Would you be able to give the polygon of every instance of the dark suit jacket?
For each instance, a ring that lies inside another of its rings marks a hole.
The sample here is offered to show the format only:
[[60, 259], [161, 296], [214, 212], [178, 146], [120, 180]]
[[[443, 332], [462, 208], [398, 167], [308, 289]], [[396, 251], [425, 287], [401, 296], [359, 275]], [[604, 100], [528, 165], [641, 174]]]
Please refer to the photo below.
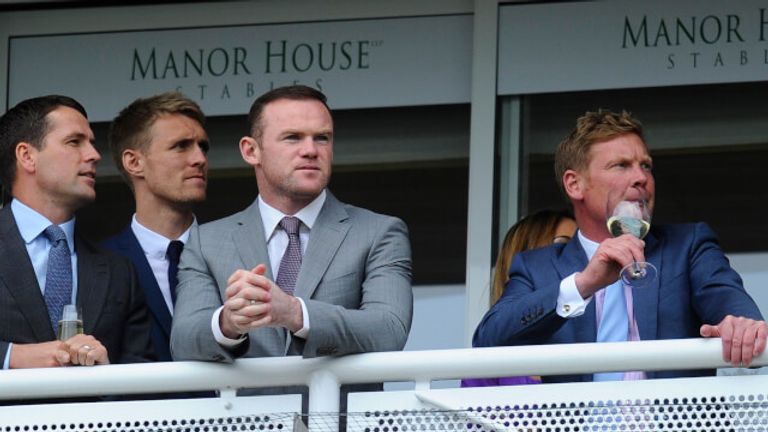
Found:
[[101, 246], [131, 260], [137, 272], [139, 279], [139, 284], [142, 288], [152, 317], [151, 337], [153, 347], [159, 361], [172, 361], [170, 350], [170, 337], [172, 317], [169, 311], [149, 263], [142, 248], [130, 226], [117, 235], [102, 242]]
[[[641, 340], [660, 340], [698, 337], [701, 324], [717, 324], [728, 314], [762, 320], [760, 310], [744, 289], [740, 277], [732, 268], [718, 244], [714, 233], [705, 223], [694, 224], [654, 226], [646, 238], [645, 257], [659, 269], [659, 276], [652, 286], [633, 289], [634, 312], [638, 325]], [[570, 319], [561, 318], [556, 312], [556, 304], [561, 280], [587, 266], [587, 257], [578, 239], [564, 245], [560, 244], [518, 254], [512, 263], [509, 282], [502, 297], [483, 318], [474, 335], [473, 345], [477, 347], [540, 344], [585, 343], [596, 341], [596, 325], [595, 302], [590, 302], [583, 316]], [[673, 377], [712, 374], [712, 370], [649, 372], [648, 377]], [[543, 377], [546, 382], [567, 381], [592, 381], [592, 374], [577, 376]]]
[[[149, 339], [150, 319], [143, 294], [136, 282], [136, 275], [128, 260], [97, 248], [76, 236], [75, 247], [78, 257], [78, 283], [77, 304], [82, 309], [84, 332], [98, 339], [107, 349], [111, 363], [131, 363], [154, 359]], [[55, 340], [56, 336], [50, 324], [44, 299], [37, 282], [32, 265], [9, 206], [0, 209], [0, 359], [4, 359], [8, 349], [8, 343], [36, 343]]]

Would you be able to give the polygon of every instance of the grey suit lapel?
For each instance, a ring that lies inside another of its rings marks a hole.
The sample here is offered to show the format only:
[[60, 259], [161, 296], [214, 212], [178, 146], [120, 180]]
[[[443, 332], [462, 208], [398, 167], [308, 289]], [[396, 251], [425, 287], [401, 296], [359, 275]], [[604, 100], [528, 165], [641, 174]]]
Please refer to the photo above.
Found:
[[84, 241], [76, 236], [76, 250], [78, 262], [78, 280], [77, 303], [82, 311], [84, 330], [85, 334], [92, 334], [106, 302], [108, 295], [109, 269], [105, 256], [98, 254]]
[[[572, 240], [567, 243], [558, 259], [556, 265], [561, 280], [576, 272], [582, 271], [587, 265], [588, 261], [585, 253], [576, 235]], [[590, 301], [583, 316], [579, 319], [572, 320], [575, 326], [575, 342], [596, 342], [596, 316], [595, 301]]]
[[0, 209], [0, 256], [5, 257], [0, 264], [0, 283], [4, 284], [7, 290], [14, 299], [32, 330], [37, 341], [55, 340], [55, 335], [51, 326], [44, 299], [37, 281], [31, 261], [12, 214], [10, 206]]
[[350, 227], [346, 222], [349, 216], [343, 206], [331, 193], [327, 191], [326, 200], [311, 231], [307, 248], [302, 261], [302, 265], [297, 279], [295, 292], [297, 296], [310, 299], [336, 254]]
[[[267, 268], [266, 275], [269, 279], [274, 280], [267, 248], [267, 241], [258, 205], [258, 199], [241, 213], [231, 234], [234, 245], [245, 269], [250, 271], [257, 265], [263, 263]], [[264, 350], [273, 355], [287, 355], [291, 338], [285, 329], [276, 327], [269, 327], [250, 332], [251, 344], [250, 350], [263, 356], [260, 351]], [[224, 287], [219, 287], [223, 291]]]
[[241, 217], [236, 222], [237, 226], [235, 226], [232, 232], [232, 240], [246, 270], [252, 270], [257, 264], [264, 263], [267, 267], [267, 275], [270, 279], [274, 279], [271, 269], [267, 246], [267, 240], [264, 231], [263, 224], [258, 205], [258, 199], [241, 213]]

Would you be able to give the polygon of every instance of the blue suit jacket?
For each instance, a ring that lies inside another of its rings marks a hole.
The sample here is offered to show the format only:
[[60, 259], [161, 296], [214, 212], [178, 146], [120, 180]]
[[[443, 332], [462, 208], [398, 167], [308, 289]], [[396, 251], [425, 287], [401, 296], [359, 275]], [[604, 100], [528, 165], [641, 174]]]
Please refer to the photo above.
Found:
[[148, 261], [143, 250], [129, 225], [126, 229], [117, 235], [104, 241], [102, 246], [130, 259], [137, 271], [140, 285], [143, 289], [152, 317], [151, 337], [154, 350], [159, 361], [172, 361], [170, 350], [170, 337], [172, 318]]
[[[641, 340], [654, 340], [698, 337], [701, 324], [717, 324], [728, 314], [762, 320], [759, 308], [744, 290], [740, 276], [733, 270], [718, 243], [715, 234], [705, 223], [694, 224], [654, 226], [646, 238], [645, 257], [659, 269], [659, 276], [653, 286], [633, 289], [634, 310]], [[518, 254], [513, 261], [510, 271], [510, 280], [501, 299], [486, 314], [474, 334], [473, 345], [478, 347], [495, 346], [596, 342], [595, 302], [590, 302], [583, 316], [567, 319], [557, 316], [556, 305], [561, 280], [587, 266], [587, 257], [578, 239], [564, 244], [558, 244]], [[713, 370], [689, 370], [654, 372], [648, 373], [648, 377], [674, 377], [713, 374]], [[576, 376], [557, 376], [543, 377], [545, 382], [578, 381], [592, 381], [592, 374]]]

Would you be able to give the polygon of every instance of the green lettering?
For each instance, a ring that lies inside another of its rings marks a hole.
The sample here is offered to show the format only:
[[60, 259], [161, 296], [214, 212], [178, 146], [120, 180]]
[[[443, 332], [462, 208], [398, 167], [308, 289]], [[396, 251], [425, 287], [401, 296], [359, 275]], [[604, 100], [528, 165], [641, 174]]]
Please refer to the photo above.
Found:
[[153, 47], [149, 56], [145, 68], [143, 65], [137, 49], [134, 49], [133, 58], [131, 81], [136, 80], [136, 76], [137, 68], [142, 80], [147, 78], [147, 73], [151, 70], [151, 79], [157, 79], [156, 60], [155, 54], [155, 50]]
[[169, 71], [173, 72], [173, 78], [179, 78], [178, 70], [177, 69], [175, 59], [173, 55], [173, 52], [169, 52], [168, 55], [162, 77], [162, 79], [166, 79]]
[[331, 53], [330, 64], [325, 65], [323, 59], [324, 58], [323, 53], [323, 49], [325, 45], [324, 43], [319, 43], [319, 51], [318, 55], [319, 65], [320, 69], [324, 71], [329, 71], [334, 67], [336, 59], [336, 42], [331, 43]]
[[[312, 48], [308, 44], [302, 43], [294, 48], [292, 56], [292, 63], [294, 69], [300, 72], [304, 72], [308, 70], [312, 65], [314, 60], [313, 55]], [[301, 49], [305, 49], [307, 53], [305, 66], [302, 67], [297, 63], [297, 59], [300, 53], [299, 50]]]
[[622, 48], [628, 48], [628, 39], [631, 43], [636, 48], [642, 37], [643, 42], [643, 46], [648, 47], [647, 22], [647, 17], [644, 15], [641, 21], [639, 28], [637, 29], [637, 33], [634, 32], [628, 17], [625, 16], [624, 31], [623, 39]]
[[250, 75], [252, 73], [248, 69], [245, 63], [246, 58], [247, 54], [247, 49], [240, 47], [234, 47], [234, 71], [233, 75], [238, 75], [239, 65], [243, 69], [246, 74]]
[[339, 66], [340, 70], [347, 70], [351, 67], [352, 63], [352, 58], [349, 52], [349, 48], [351, 47], [351, 41], [346, 41], [341, 43], [341, 53], [345, 61], [341, 62]]
[[271, 48], [271, 41], [267, 41], [267, 47], [266, 51], [267, 55], [266, 68], [266, 73], [271, 73], [271, 61], [273, 57], [279, 58], [280, 62], [280, 68], [279, 72], [285, 72], [286, 70], [285, 62], [286, 40], [281, 40], [281, 51], [277, 53], [273, 54]]
[[189, 52], [185, 50], [184, 55], [184, 68], [183, 66], [184, 73], [184, 77], [187, 78], [188, 76], [188, 67], [191, 65], [194, 70], [196, 71], [198, 76], [202, 76], [203, 72], [203, 49], [199, 49], [198, 52], [199, 55], [196, 63], [192, 57]]
[[371, 43], [367, 40], [363, 41], [358, 41], [358, 69], [368, 69], [370, 65], [366, 62], [370, 53], [366, 50]]

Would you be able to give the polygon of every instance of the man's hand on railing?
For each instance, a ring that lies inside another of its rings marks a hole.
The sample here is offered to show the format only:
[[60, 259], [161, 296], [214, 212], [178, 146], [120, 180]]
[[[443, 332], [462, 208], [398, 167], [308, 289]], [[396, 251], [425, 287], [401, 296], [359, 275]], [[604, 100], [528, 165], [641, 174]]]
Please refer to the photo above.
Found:
[[766, 338], [768, 334], [768, 327], [764, 321], [758, 321], [747, 318], [728, 315], [717, 325], [701, 325], [700, 334], [704, 337], [721, 337], [723, 346], [723, 359], [736, 367], [742, 366], [747, 368], [751, 363], [753, 358], [760, 355], [766, 347]]
[[56, 355], [61, 365], [79, 365], [90, 366], [110, 363], [107, 350], [96, 338], [90, 335], [82, 334], [78, 334], [67, 340], [62, 342]]
[[65, 341], [54, 341], [32, 344], [13, 344], [9, 365], [11, 369], [32, 368], [42, 368], [75, 365], [82, 365], [109, 364], [108, 354], [106, 349], [94, 336], [79, 334]]

